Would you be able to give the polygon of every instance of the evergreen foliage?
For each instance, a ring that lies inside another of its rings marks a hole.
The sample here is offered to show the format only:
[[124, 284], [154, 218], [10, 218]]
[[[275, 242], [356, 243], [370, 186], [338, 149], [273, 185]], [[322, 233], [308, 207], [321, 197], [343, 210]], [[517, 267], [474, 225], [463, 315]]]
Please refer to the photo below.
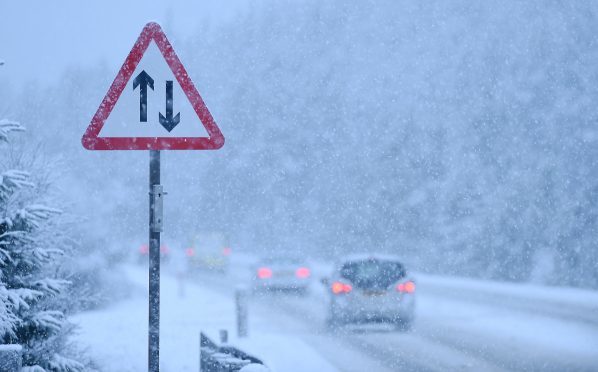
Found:
[[[66, 356], [74, 350], [68, 342], [68, 336], [74, 328], [66, 319], [65, 313], [58, 309], [65, 304], [58, 304], [57, 298], [65, 299], [64, 293], [70, 283], [57, 275], [59, 258], [69, 249], [62, 238], [60, 218], [61, 211], [55, 208], [46, 206], [44, 196], [45, 188], [40, 186], [30, 172], [18, 169], [1, 169], [0, 174], [0, 344], [19, 344], [23, 346], [23, 370], [30, 372], [46, 371], [59, 372], [75, 372], [84, 370], [84, 364]], [[0, 140], [7, 143], [12, 132], [24, 131], [23, 127], [14, 121], [0, 120]], [[8, 155], [2, 154], [2, 168], [10, 167], [14, 164], [7, 164]]]

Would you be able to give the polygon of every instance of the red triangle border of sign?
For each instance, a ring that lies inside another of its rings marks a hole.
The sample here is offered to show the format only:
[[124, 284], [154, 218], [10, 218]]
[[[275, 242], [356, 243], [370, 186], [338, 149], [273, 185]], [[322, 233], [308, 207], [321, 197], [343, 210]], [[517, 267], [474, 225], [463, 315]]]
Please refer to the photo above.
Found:
[[[91, 121], [81, 140], [84, 147], [89, 150], [215, 150], [221, 148], [224, 144], [224, 137], [209, 111], [204, 102], [159, 24], [152, 22], [146, 24]], [[115, 105], [152, 40], [156, 43], [159, 49], [206, 130], [209, 137], [99, 137], [100, 132]]]

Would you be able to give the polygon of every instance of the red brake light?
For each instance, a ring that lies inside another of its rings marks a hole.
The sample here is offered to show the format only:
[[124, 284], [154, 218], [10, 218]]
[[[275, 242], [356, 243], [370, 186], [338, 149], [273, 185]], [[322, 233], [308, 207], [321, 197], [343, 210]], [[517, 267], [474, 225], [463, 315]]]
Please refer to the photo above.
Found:
[[339, 282], [334, 282], [332, 285], [332, 292], [335, 294], [348, 293], [352, 291], [352, 287], [351, 285]]
[[414, 293], [415, 291], [415, 283], [412, 281], [407, 281], [409, 282], [401, 283], [397, 284], [396, 289], [398, 292], [405, 293]]
[[141, 245], [139, 249], [139, 252], [142, 254], [147, 254], [149, 250], [149, 247], [146, 245]]
[[230, 247], [227, 247], [223, 248], [222, 254], [225, 256], [229, 256], [230, 255], [232, 251]]
[[169, 248], [167, 246], [163, 245], [161, 246], [160, 247], [160, 252], [164, 254], [168, 254], [169, 252]]
[[194, 252], [195, 253], [193, 248], [187, 248], [185, 251], [186, 256], [190, 257], [194, 256]]
[[310, 275], [310, 271], [308, 268], [304, 267], [301, 267], [297, 269], [295, 274], [296, 274], [297, 277], [303, 279], [308, 278]]
[[257, 274], [258, 278], [262, 279], [266, 279], [272, 277], [272, 270], [269, 268], [265, 267], [261, 267], [260, 269], [259, 267]]

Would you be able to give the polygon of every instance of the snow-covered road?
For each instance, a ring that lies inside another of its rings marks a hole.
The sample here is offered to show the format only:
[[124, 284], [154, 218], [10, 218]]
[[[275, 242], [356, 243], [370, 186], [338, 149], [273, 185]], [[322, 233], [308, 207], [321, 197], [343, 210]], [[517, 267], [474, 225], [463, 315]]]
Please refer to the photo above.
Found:
[[[416, 274], [418, 285], [417, 319], [412, 332], [402, 333], [384, 325], [349, 326], [334, 333], [326, 331], [324, 325], [326, 310], [324, 288], [315, 280], [309, 295], [305, 297], [275, 294], [254, 299], [252, 305], [256, 312], [282, 313], [295, 319], [303, 326], [299, 332], [296, 325], [287, 331], [299, 335], [323, 352], [330, 362], [342, 370], [363, 370], [345, 362], [348, 353], [354, 357], [359, 354], [378, 363], [378, 370], [427, 371], [598, 371], [598, 293], [594, 291], [506, 283]], [[229, 278], [230, 282], [243, 282], [247, 277], [240, 265]], [[201, 280], [215, 288], [225, 281], [203, 276]], [[326, 274], [325, 266], [315, 265], [316, 277]], [[356, 354], [342, 351], [354, 350]]]
[[[366, 354], [373, 355], [391, 370], [424, 371], [502, 371], [594, 371], [598, 370], [598, 327], [583, 321], [565, 320], [559, 317], [560, 311], [555, 309], [555, 316], [522, 311], [516, 303], [512, 308], [506, 300], [501, 306], [457, 299], [442, 295], [428, 294], [426, 284], [419, 284], [417, 319], [413, 331], [408, 333], [397, 332], [383, 326], [354, 326], [335, 334], [340, 341], [358, 347]], [[316, 299], [276, 298], [271, 303], [308, 324], [314, 325], [314, 331], [318, 332], [324, 320], [324, 309]]]
[[[385, 325], [348, 326], [332, 333], [324, 328], [325, 306], [324, 288], [315, 280], [308, 296], [276, 293], [252, 298], [250, 302], [249, 338], [237, 340], [233, 337], [232, 342], [264, 359], [274, 371], [583, 371], [598, 371], [598, 294], [591, 291], [498, 283], [439, 277], [419, 274], [417, 317], [412, 332], [399, 332]], [[200, 329], [214, 333], [224, 327], [234, 333], [233, 293], [235, 287], [247, 281], [247, 269], [236, 265], [228, 276], [202, 275], [185, 279], [183, 295], [178, 280], [165, 267], [162, 284], [162, 359], [164, 371], [196, 371], [198, 364], [198, 333]], [[127, 269], [127, 273], [139, 289], [132, 299], [103, 310], [82, 314], [76, 318], [82, 329], [78, 341], [88, 345], [107, 371], [143, 371], [146, 363], [146, 273], [143, 267]]]

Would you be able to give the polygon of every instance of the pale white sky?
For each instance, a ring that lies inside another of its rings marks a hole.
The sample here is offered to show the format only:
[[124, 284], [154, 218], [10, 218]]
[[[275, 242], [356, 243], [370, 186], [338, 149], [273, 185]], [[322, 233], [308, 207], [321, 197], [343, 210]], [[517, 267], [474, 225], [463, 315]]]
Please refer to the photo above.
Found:
[[86, 66], [102, 62], [115, 71], [119, 68], [140, 32], [144, 24], [151, 20], [160, 22], [176, 46], [176, 37], [184, 38], [191, 35], [202, 24], [215, 24], [231, 20], [233, 15], [248, 8], [254, 2], [239, 0], [203, 0], [199, 1], [177, 0], [162, 2], [151, 0], [120, 0], [84, 1], [76, 0], [46, 1], [21, 0], [0, 2], [0, 59], [5, 61], [5, 65], [0, 68], [0, 78], [18, 89], [32, 80], [38, 80], [45, 84], [57, 81], [68, 66]]

